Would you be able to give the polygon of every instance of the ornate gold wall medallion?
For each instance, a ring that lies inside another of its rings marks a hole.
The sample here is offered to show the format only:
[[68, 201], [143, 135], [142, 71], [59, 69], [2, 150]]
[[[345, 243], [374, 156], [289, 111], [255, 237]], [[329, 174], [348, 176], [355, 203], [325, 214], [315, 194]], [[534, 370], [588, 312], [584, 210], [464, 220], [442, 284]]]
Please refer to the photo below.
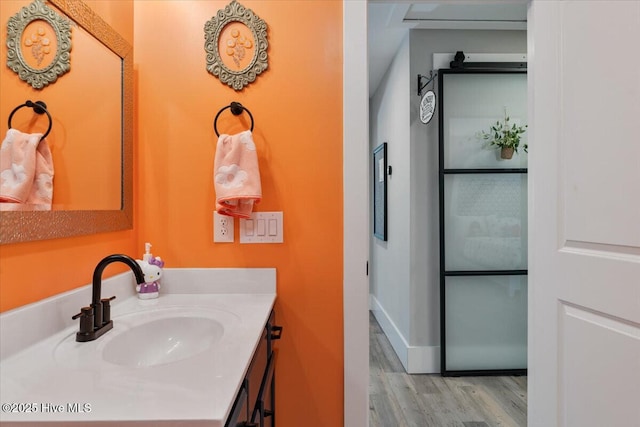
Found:
[[207, 66], [207, 70], [223, 82], [238, 91], [253, 81], [268, 67], [267, 54], [268, 43], [267, 38], [267, 24], [250, 10], [234, 0], [222, 9], [205, 24], [205, 46]]
[[35, 89], [41, 89], [47, 85], [56, 81], [58, 77], [70, 70], [71, 32], [70, 21], [45, 5], [43, 0], [35, 0], [30, 4], [22, 8], [17, 14], [9, 18], [7, 25], [7, 66]]

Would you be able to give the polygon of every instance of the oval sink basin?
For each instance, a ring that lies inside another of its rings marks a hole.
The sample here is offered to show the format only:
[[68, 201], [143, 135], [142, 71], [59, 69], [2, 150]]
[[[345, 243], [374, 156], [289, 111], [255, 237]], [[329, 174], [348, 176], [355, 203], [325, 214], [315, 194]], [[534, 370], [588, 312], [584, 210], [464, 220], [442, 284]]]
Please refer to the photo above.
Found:
[[224, 326], [214, 319], [203, 317], [184, 316], [178, 317], [159, 318], [145, 323], [135, 325], [127, 330], [117, 334], [105, 345], [102, 351], [103, 360], [118, 365], [133, 367], [148, 367], [171, 363], [186, 359], [206, 350], [220, 340], [224, 333]]

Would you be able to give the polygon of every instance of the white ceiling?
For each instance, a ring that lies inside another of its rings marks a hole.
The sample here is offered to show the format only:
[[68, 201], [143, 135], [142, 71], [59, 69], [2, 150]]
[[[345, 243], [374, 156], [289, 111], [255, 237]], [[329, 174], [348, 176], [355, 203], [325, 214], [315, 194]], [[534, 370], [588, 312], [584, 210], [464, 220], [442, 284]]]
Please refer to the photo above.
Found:
[[368, 46], [369, 68], [369, 96], [372, 96], [379, 85], [402, 41], [411, 29], [483, 29], [526, 30], [526, 0], [488, 0], [483, 1], [473, 0], [416, 0], [412, 1], [402, 0], [368, 0]]

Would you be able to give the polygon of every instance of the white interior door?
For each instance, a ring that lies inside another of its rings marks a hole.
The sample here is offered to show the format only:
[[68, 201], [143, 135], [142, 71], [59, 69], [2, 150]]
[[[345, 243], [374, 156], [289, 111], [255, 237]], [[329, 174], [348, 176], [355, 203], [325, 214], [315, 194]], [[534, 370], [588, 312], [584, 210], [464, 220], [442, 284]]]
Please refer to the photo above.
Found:
[[638, 47], [640, 39], [640, 1], [557, 1], [533, 0], [529, 12], [530, 143], [529, 164], [530, 187], [529, 338], [529, 426], [607, 427], [640, 425], [640, 58]]

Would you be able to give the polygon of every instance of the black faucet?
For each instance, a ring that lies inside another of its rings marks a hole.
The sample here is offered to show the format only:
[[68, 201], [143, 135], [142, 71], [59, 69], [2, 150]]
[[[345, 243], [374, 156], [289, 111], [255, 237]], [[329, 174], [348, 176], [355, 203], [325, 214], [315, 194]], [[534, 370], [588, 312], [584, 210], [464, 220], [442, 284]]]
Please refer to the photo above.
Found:
[[81, 312], [72, 317], [72, 319], [80, 318], [80, 329], [76, 335], [76, 341], [81, 342], [85, 342], [94, 340], [98, 338], [113, 327], [113, 322], [110, 318], [110, 301], [116, 297], [101, 299], [101, 281], [103, 270], [110, 264], [114, 262], [122, 262], [129, 266], [135, 275], [137, 284], [144, 284], [144, 275], [141, 268], [136, 261], [127, 255], [119, 254], [114, 254], [106, 257], [99, 262], [96, 267], [93, 274], [92, 295], [92, 302], [90, 306], [81, 308]]

